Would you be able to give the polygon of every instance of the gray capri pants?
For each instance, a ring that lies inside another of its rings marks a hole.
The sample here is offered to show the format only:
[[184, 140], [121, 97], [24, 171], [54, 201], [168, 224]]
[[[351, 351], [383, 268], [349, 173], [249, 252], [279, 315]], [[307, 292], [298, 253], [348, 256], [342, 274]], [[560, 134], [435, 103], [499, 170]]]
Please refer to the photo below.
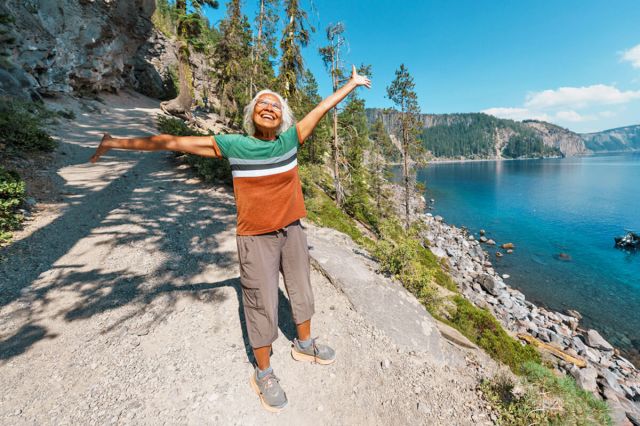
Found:
[[265, 234], [250, 236], [237, 236], [237, 240], [244, 311], [249, 340], [252, 347], [257, 348], [271, 345], [278, 338], [278, 295], [279, 271], [283, 274], [285, 286], [290, 300], [294, 322], [300, 324], [310, 319], [314, 313], [314, 299], [310, 281], [310, 269], [307, 239], [299, 220], [279, 230]]

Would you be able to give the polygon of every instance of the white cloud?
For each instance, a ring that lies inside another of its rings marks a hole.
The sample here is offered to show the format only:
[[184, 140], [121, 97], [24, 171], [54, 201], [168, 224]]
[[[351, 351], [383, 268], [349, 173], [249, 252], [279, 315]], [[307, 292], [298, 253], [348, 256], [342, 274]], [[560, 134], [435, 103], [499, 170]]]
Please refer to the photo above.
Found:
[[482, 110], [482, 112], [486, 114], [492, 115], [496, 117], [521, 121], [527, 119], [535, 119], [539, 120], [548, 121], [550, 117], [546, 114], [542, 113], [534, 112], [526, 108], [497, 107]]
[[639, 44], [631, 48], [622, 52], [622, 60], [625, 61], [630, 62], [634, 68], [640, 68], [640, 44]]
[[539, 92], [530, 93], [526, 98], [525, 107], [533, 109], [542, 109], [559, 107], [584, 108], [591, 105], [616, 104], [626, 103], [636, 99], [640, 99], [640, 91], [620, 91], [617, 87], [600, 84], [583, 87], [564, 87], [554, 90], [546, 90]]
[[589, 121], [595, 118], [591, 116], [584, 116], [572, 110], [566, 111], [558, 111], [555, 115], [555, 119], [560, 121], [577, 122]]

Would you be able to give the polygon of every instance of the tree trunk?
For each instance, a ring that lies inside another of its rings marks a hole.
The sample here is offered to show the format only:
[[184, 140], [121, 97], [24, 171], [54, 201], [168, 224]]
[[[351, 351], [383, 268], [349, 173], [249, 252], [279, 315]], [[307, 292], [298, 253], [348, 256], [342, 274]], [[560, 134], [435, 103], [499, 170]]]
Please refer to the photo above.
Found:
[[[338, 119], [337, 106], [332, 109], [333, 119], [333, 141], [332, 148], [334, 167], [334, 184], [336, 192], [336, 203], [341, 207], [343, 203], [343, 190], [340, 182], [339, 169], [339, 156], [338, 133]], [[332, 75], [333, 91], [337, 91], [337, 66], [338, 60], [337, 55], [337, 51], [334, 50], [334, 54], [332, 60]]]
[[264, 0], [260, 0], [260, 7], [258, 32], [255, 45], [252, 49], [251, 57], [252, 63], [252, 70], [250, 78], [249, 91], [249, 99], [253, 98], [255, 89], [257, 91], [254, 80], [257, 73], [258, 60], [261, 60], [262, 40], [263, 23], [264, 15]]
[[339, 174], [339, 156], [338, 135], [337, 131], [338, 121], [338, 117], [337, 110], [335, 106], [332, 112], [333, 118], [333, 141], [332, 145], [334, 168], [334, 184], [336, 192], [336, 202], [338, 206], [342, 206], [343, 201], [342, 197], [343, 193], [340, 181]]
[[408, 161], [408, 148], [409, 144], [408, 137], [408, 126], [404, 104], [403, 102], [402, 107], [401, 123], [402, 125], [402, 144], [403, 166], [404, 193], [405, 209], [405, 229], [409, 229], [410, 219], [409, 196], [409, 184]]
[[161, 108], [165, 113], [176, 116], [183, 119], [191, 119], [191, 108], [193, 101], [189, 82], [187, 80], [187, 67], [189, 67], [187, 52], [188, 47], [184, 43], [178, 48], [179, 61], [178, 65], [179, 83], [179, 92], [177, 97], [171, 100], [160, 103]]

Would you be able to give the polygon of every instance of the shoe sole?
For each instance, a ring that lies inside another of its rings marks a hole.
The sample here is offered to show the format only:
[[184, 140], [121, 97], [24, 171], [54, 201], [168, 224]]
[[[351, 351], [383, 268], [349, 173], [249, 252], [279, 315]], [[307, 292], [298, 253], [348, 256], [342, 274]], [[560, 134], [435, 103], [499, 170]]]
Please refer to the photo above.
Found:
[[286, 407], [288, 402], [287, 402], [281, 407], [274, 407], [267, 404], [255, 380], [255, 374], [253, 374], [250, 379], [250, 384], [252, 388], [259, 397], [263, 408], [270, 412], [277, 413], [281, 411]]
[[330, 360], [324, 360], [313, 356], [298, 352], [293, 347], [291, 350], [291, 354], [293, 358], [294, 359], [298, 361], [306, 361], [313, 362], [324, 365], [328, 365], [333, 363], [336, 361], [336, 357]]

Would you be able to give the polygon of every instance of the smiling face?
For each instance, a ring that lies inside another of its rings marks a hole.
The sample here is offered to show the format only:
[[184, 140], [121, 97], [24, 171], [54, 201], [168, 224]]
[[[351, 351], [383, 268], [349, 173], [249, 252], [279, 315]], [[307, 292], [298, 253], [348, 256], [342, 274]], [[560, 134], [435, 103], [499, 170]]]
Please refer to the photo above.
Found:
[[271, 94], [265, 94], [258, 98], [253, 111], [253, 121], [256, 129], [256, 133], [265, 135], [270, 134], [275, 134], [282, 123], [282, 106], [278, 98]]

